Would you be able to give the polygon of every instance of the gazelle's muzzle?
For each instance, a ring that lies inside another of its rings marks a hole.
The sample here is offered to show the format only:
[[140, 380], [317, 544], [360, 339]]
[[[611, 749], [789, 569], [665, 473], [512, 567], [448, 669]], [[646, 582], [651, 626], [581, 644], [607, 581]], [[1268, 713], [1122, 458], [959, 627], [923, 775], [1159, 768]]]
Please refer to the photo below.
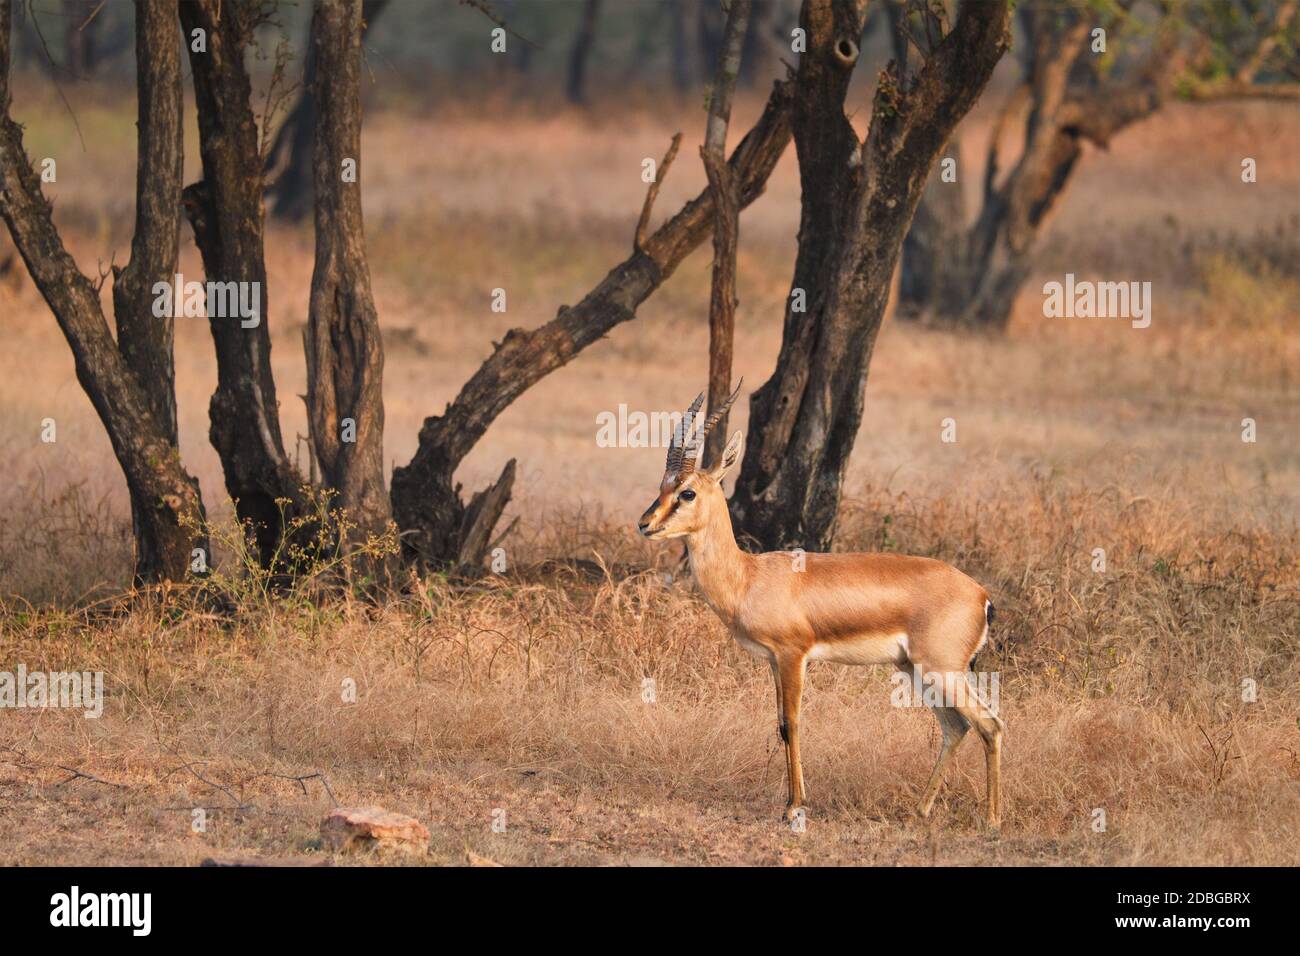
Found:
[[662, 527], [662, 520], [657, 517], [662, 505], [662, 500], [658, 499], [643, 512], [638, 522], [638, 531], [647, 538], [651, 538]]

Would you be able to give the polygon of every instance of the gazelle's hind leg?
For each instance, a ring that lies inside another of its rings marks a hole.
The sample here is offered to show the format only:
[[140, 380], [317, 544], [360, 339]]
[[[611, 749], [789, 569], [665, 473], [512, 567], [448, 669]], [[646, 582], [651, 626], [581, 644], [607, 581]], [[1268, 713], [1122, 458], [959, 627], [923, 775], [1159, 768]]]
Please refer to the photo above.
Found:
[[964, 739], [970, 725], [958, 711], [949, 707], [935, 707], [934, 712], [939, 722], [942, 733], [942, 743], [937, 762], [918, 804], [917, 812], [923, 818], [928, 817], [942, 784], [946, 770]]
[[955, 708], [979, 734], [985, 746], [986, 758], [987, 804], [986, 812], [988, 825], [995, 829], [1001, 826], [1000, 754], [1004, 728], [1003, 723], [980, 698], [971, 683], [967, 681], [966, 693], [955, 703]]

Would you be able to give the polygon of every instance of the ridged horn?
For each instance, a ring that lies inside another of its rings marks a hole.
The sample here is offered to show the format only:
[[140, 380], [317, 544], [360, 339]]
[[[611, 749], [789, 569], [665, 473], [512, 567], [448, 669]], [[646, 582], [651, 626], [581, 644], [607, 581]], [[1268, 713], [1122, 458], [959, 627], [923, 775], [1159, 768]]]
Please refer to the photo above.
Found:
[[720, 407], [713, 411], [700, 430], [697, 436], [687, 443], [687, 455], [683, 459], [680, 471], [682, 475], [688, 474], [695, 470], [697, 463], [709, 434], [721, 419], [726, 416], [739, 394], [743, 383], [743, 376], [730, 396]]
[[705, 399], [705, 394], [701, 392], [687, 410], [678, 426], [674, 432], [667, 455], [665, 474], [676, 473], [682, 468], [686, 447], [688, 434], [693, 429], [696, 417]]

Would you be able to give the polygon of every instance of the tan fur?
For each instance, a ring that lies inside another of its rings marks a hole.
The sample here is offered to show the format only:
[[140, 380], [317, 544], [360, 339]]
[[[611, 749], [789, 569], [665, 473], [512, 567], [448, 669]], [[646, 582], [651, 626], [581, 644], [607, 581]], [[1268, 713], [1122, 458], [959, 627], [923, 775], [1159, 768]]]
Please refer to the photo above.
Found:
[[[964, 679], [968, 664], [986, 637], [987, 591], [956, 568], [934, 559], [889, 554], [745, 553], [736, 543], [720, 479], [739, 458], [743, 435], [738, 431], [730, 441], [719, 465], [710, 472], [666, 473], [658, 496], [642, 516], [638, 529], [652, 540], [685, 537], [694, 577], [707, 602], [745, 650], [769, 661], [777, 690], [780, 729], [787, 745], [788, 815], [802, 805], [804, 793], [798, 746], [798, 717], [804, 672], [809, 659], [856, 665], [892, 664], [904, 670], [943, 675], [946, 687]], [[987, 822], [996, 828], [1000, 820], [1000, 747], [1004, 726], [994, 713], [973, 695], [954, 706], [936, 708], [944, 735], [943, 749], [917, 810], [924, 816], [929, 814], [945, 770], [969, 726], [975, 727], [986, 746], [988, 786]], [[695, 492], [694, 501], [682, 499], [683, 492]]]

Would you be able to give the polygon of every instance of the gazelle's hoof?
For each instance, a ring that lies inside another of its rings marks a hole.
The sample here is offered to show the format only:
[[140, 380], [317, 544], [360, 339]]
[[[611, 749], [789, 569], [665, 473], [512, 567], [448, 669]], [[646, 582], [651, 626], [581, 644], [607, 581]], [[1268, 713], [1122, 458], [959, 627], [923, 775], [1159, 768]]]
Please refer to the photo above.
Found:
[[800, 805], [788, 804], [783, 812], [782, 817], [783, 822], [790, 823], [797, 821], [806, 820], [806, 809]]

